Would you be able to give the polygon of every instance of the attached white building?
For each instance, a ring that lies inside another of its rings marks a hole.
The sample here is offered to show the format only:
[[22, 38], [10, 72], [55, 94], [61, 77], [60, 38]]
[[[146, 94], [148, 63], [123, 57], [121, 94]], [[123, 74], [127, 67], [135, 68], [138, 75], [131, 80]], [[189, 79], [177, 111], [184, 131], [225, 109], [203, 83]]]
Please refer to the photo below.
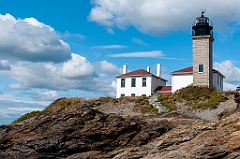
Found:
[[117, 79], [116, 98], [118, 98], [124, 96], [149, 96], [154, 95], [156, 89], [160, 87], [158, 86], [166, 86], [166, 84], [167, 80], [160, 77], [161, 73], [160, 68], [160, 64], [158, 64], [157, 67], [157, 74], [155, 75], [151, 73], [150, 72], [150, 67], [146, 68], [148, 69], [146, 70], [141, 69], [130, 72], [127, 72], [127, 67], [128, 66], [124, 65], [123, 70], [123, 74], [116, 77]]
[[[193, 68], [192, 66], [187, 68], [182, 69], [172, 72], [171, 71], [172, 79], [172, 93], [173, 93], [178, 90], [182, 88], [186, 87], [193, 84]], [[225, 78], [220, 72], [214, 69], [212, 69], [212, 85], [216, 90], [223, 91], [223, 78]], [[199, 73], [201, 73], [200, 71]]]

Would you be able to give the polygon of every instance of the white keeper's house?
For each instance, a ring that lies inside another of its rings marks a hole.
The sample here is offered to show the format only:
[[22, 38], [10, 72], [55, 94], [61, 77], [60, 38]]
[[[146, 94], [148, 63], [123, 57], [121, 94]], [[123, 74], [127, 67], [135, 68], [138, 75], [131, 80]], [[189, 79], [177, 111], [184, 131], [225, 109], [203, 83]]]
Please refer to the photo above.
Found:
[[117, 77], [117, 90], [116, 97], [127, 96], [150, 96], [160, 94], [173, 93], [178, 90], [182, 88], [186, 87], [190, 85], [199, 86], [203, 86], [212, 87], [219, 91], [223, 91], [223, 83], [224, 75], [217, 70], [213, 69], [212, 64], [213, 59], [212, 56], [212, 44], [214, 40], [213, 35], [212, 27], [209, 23], [209, 19], [204, 16], [204, 10], [200, 17], [196, 18], [196, 21], [192, 27], [193, 57], [193, 65], [187, 68], [180, 69], [176, 71], [171, 72], [171, 80], [172, 86], [166, 86], [167, 80], [161, 78], [160, 64], [157, 65], [157, 75], [150, 73], [150, 69], [148, 66], [147, 70], [140, 69], [132, 72], [127, 72], [127, 67], [125, 64], [123, 70], [123, 74]]
[[[172, 89], [172, 93], [173, 93], [178, 90], [184, 87], [186, 87], [193, 84], [193, 68], [192, 66], [187, 68], [182, 69], [172, 72], [171, 73]], [[214, 69], [212, 69], [212, 73], [213, 83], [212, 87], [216, 89], [216, 90], [223, 91], [223, 80], [224, 76], [218, 71]]]
[[150, 71], [150, 67], [147, 67], [147, 70], [141, 69], [129, 72], [128, 73], [127, 65], [123, 65], [123, 74], [116, 77], [117, 79], [117, 86], [116, 91], [117, 89], [116, 96], [117, 98], [125, 96], [151, 96], [158, 92], [159, 93], [170, 93], [171, 91], [171, 87], [167, 86], [166, 85], [167, 80], [162, 78], [161, 75], [161, 65], [157, 63], [157, 71], [156, 75], [152, 74]]

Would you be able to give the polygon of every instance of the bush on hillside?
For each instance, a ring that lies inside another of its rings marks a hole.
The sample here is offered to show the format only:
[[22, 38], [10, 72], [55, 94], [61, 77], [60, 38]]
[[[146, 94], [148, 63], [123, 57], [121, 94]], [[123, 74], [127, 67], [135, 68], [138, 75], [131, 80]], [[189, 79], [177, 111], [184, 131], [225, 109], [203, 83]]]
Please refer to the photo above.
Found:
[[162, 105], [166, 106], [169, 110], [176, 110], [176, 102], [185, 102], [185, 104], [189, 106], [192, 109], [204, 109], [209, 108], [211, 109], [216, 108], [219, 103], [227, 100], [228, 99], [226, 94], [224, 92], [220, 92], [212, 88], [200, 86], [188, 86], [177, 91], [173, 94], [169, 95], [160, 95], [158, 98], [158, 99]]

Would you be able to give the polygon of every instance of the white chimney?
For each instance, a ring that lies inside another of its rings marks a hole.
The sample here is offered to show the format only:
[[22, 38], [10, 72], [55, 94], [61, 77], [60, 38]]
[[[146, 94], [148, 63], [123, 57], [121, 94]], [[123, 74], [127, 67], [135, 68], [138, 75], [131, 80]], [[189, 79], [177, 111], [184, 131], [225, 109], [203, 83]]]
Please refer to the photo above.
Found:
[[123, 64], [123, 74], [126, 74], [127, 72], [127, 68], [128, 70], [127, 65], [126, 63], [124, 66]]
[[159, 64], [157, 64], [157, 72], [156, 76], [161, 77], [161, 65]]
[[151, 73], [150, 72], [150, 67], [148, 65], [147, 70], [147, 72]]

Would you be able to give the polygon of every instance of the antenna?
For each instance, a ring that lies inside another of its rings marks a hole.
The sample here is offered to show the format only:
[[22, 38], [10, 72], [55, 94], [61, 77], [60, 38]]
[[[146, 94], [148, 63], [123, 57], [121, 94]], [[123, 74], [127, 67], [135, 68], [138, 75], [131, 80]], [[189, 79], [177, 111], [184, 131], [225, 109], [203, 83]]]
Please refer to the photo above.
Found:
[[204, 13], [206, 12], [206, 9], [202, 9], [201, 16], [204, 17]]

